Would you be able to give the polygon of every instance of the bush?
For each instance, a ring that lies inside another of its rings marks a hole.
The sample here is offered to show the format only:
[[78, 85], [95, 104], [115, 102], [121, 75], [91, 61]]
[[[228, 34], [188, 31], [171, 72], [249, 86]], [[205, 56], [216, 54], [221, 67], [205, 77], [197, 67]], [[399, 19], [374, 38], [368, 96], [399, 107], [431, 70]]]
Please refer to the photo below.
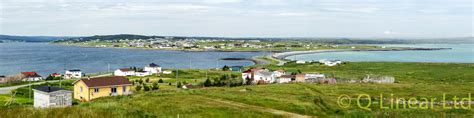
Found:
[[203, 83], [205, 87], [209, 87], [212, 86], [212, 83], [210, 79], [206, 79], [204, 83]]
[[137, 85], [135, 88], [136, 91], [140, 91], [142, 88], [142, 86], [141, 85]]
[[177, 82], [177, 88], [181, 88], [182, 86], [181, 82]]
[[162, 79], [160, 79], [159, 78], [158, 83], [164, 83]]
[[145, 82], [148, 83], [150, 82], [149, 78], [146, 78]]
[[150, 87], [149, 87], [145, 84], [144, 86], [143, 84], [144, 91], [150, 91]]
[[158, 82], [157, 82], [153, 83], [153, 84], [151, 89], [154, 90], [158, 90], [159, 88]]

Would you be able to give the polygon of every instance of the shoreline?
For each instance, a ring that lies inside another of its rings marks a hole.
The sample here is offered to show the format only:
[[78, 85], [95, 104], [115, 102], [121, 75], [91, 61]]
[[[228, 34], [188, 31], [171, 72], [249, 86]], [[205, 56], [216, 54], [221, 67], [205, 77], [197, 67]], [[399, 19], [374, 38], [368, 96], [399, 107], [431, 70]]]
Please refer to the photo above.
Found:
[[320, 53], [331, 52], [339, 52], [358, 51], [420, 51], [439, 50], [443, 50], [452, 49], [450, 48], [410, 48], [404, 47], [406, 48], [397, 48], [379, 49], [337, 49], [323, 50], [319, 50], [301, 51], [293, 51], [278, 53], [273, 54], [272, 57], [276, 59], [283, 60], [287, 60], [286, 57], [297, 55], [308, 54]]

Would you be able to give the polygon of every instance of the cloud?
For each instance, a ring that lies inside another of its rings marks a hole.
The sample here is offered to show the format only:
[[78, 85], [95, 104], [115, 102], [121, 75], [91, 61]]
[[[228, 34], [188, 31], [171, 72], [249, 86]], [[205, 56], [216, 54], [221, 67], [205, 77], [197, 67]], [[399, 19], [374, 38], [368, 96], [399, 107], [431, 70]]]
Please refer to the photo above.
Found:
[[241, 0], [205, 0], [202, 2], [209, 4], [218, 4], [233, 3], [239, 3], [243, 1]]
[[355, 13], [353, 12], [362, 13], [373, 13], [379, 10], [379, 8], [375, 7], [367, 7], [351, 8], [340, 8], [336, 7], [334, 8], [323, 8], [323, 11], [336, 12], [342, 12]]
[[308, 14], [307, 13], [303, 13], [289, 12], [282, 12], [284, 13], [279, 13], [276, 15], [281, 16], [308, 16]]
[[385, 35], [389, 35], [400, 34], [397, 32], [393, 32], [395, 31], [386, 30], [388, 31], [384, 31], [383, 34]]

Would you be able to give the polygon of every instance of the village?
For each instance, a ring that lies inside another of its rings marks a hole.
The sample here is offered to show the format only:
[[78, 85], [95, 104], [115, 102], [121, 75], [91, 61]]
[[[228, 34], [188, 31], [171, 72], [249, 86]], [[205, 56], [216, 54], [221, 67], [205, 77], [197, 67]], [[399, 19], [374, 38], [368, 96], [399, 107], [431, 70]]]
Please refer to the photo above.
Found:
[[[159, 65], [155, 63], [150, 63], [142, 68], [136, 67], [120, 68], [107, 75], [103, 75], [92, 77], [83, 73], [80, 69], [66, 70], [64, 74], [56, 73], [52, 73], [45, 78], [35, 72], [22, 72], [19, 74], [11, 76], [0, 76], [0, 83], [7, 83], [17, 81], [30, 82], [28, 83], [48, 80], [51, 81], [60, 81], [73, 80], [72, 85], [63, 85], [66, 86], [73, 86], [68, 90], [59, 86], [40, 85], [32, 88], [34, 101], [33, 106], [38, 108], [51, 107], [58, 107], [71, 106], [74, 100], [84, 102], [103, 97], [113, 96], [130, 95], [141, 90], [147, 91], [152, 90], [158, 90], [161, 84], [165, 83], [162, 78], [175, 76], [178, 80], [179, 71], [170, 70], [165, 70]], [[226, 66], [216, 69], [218, 73], [231, 72], [232, 78], [226, 75], [220, 76], [220, 79], [216, 77], [213, 81], [206, 73], [206, 79], [198, 81], [196, 80], [189, 82], [176, 80], [172, 81], [168, 81], [170, 85], [175, 85], [180, 89], [187, 89], [226, 85], [235, 86], [273, 84], [300, 83], [329, 84], [337, 84], [338, 82], [351, 83], [394, 83], [396, 78], [387, 76], [372, 76], [368, 75], [360, 80], [338, 80], [336, 76], [315, 72], [309, 72], [305, 73], [299, 72], [290, 72], [283, 69], [278, 69], [272, 70], [267, 68], [261, 67]], [[310, 64], [318, 63], [324, 66], [330, 67], [339, 65], [344, 63], [338, 60], [327, 60], [323, 59], [318, 61], [304, 61], [300, 60], [291, 62], [297, 64]], [[155, 79], [155, 82], [151, 82], [149, 78], [160, 78], [159, 80]], [[224, 79], [230, 78], [229, 81]], [[237, 74], [241, 76], [233, 76]], [[143, 81], [144, 77], [147, 80]]]

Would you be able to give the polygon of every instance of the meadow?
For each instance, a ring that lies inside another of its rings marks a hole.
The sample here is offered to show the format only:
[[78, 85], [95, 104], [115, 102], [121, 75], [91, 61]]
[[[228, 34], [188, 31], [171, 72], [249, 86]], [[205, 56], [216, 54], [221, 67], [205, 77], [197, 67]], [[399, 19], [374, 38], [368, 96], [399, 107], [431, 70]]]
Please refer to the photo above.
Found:
[[[90, 102], [75, 102], [73, 106], [64, 108], [34, 109], [30, 103], [8, 107], [0, 107], [0, 116], [11, 117], [90, 117], [94, 116], [113, 117], [178, 117], [233, 117], [289, 117], [293, 116], [281, 112], [291, 113], [303, 116], [326, 116], [349, 117], [474, 117], [474, 111], [471, 104], [471, 109], [443, 109], [442, 104], [436, 104], [433, 108], [423, 109], [418, 107], [408, 108], [392, 108], [382, 109], [379, 101], [388, 102], [392, 93], [395, 98], [437, 98], [436, 102], [441, 102], [445, 93], [448, 101], [455, 97], [464, 98], [469, 97], [469, 93], [474, 93], [474, 64], [446, 63], [412, 63], [390, 62], [349, 62], [339, 66], [329, 67], [318, 64], [296, 64], [291, 62], [283, 66], [269, 65], [263, 66], [272, 69], [284, 69], [291, 72], [317, 72], [336, 77], [340, 82], [333, 84], [300, 83], [280, 84], [253, 85], [234, 87], [209, 87], [190, 89], [180, 89], [166, 83], [176, 82], [172, 74], [161, 77], [166, 78], [165, 83], [160, 84], [160, 89], [152, 91], [141, 91], [129, 96], [106, 97], [97, 99]], [[343, 80], [354, 79], [360, 79], [367, 74], [393, 76], [397, 79], [395, 84], [356, 83], [344, 83]], [[218, 70], [213, 74], [207, 70], [194, 70], [181, 70], [178, 77], [191, 83], [196, 79], [197, 83], [204, 81], [206, 71], [208, 71], [208, 75], [219, 76]], [[342, 95], [347, 95], [353, 101], [347, 106], [341, 106], [339, 99]], [[20, 95], [17, 101], [22, 102], [28, 101], [25, 95]], [[356, 99], [363, 94], [370, 95], [365, 99]], [[359, 101], [365, 107], [359, 107], [355, 101]], [[0, 95], [0, 100], [6, 95]], [[24, 87], [18, 91], [25, 91]], [[225, 72], [232, 75], [232, 72]], [[385, 107], [390, 107], [388, 103]], [[382, 93], [383, 97], [379, 97]]]

